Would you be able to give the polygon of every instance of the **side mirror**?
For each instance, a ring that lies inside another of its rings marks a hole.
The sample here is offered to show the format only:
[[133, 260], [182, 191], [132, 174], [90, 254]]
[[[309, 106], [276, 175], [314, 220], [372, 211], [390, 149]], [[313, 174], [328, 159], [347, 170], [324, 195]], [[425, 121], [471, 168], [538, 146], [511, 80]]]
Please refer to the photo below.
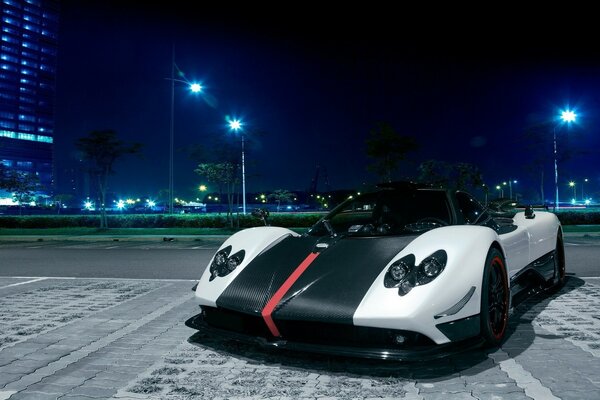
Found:
[[524, 214], [525, 212], [525, 218], [528, 219], [533, 219], [535, 218], [535, 214], [533, 209], [531, 205], [528, 205], [525, 209]]
[[262, 220], [265, 226], [269, 225], [268, 224], [267, 220], [269, 216], [269, 212], [267, 209], [263, 209], [257, 208], [252, 211], [252, 216], [253, 216]]

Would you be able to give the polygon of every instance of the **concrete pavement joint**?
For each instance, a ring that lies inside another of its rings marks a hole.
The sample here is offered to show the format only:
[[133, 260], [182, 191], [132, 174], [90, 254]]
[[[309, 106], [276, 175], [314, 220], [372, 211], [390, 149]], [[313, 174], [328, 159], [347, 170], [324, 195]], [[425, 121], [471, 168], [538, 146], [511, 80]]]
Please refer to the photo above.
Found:
[[488, 356], [498, 363], [502, 371], [506, 372], [509, 377], [515, 381], [518, 387], [524, 389], [526, 395], [535, 400], [561, 400], [561, 399], [553, 395], [550, 389], [542, 385], [540, 381], [532, 376], [530, 372], [525, 370], [524, 368], [513, 359], [511, 359], [507, 353], [499, 349], [498, 351]]
[[591, 308], [596, 310], [600, 309], [600, 302], [597, 295], [591, 292], [589, 288], [582, 287], [575, 291], [563, 294], [556, 299], [553, 299], [548, 305], [544, 307], [544, 316], [548, 316], [550, 319], [542, 317], [534, 319], [537, 324], [552, 333], [562, 337], [573, 344], [596, 357], [600, 357], [600, 348], [594, 347], [600, 340], [600, 321], [588, 312], [583, 313], [578, 309], [578, 305], [585, 304], [586, 311]]
[[[77, 362], [92, 353], [141, 327], [142, 326], [166, 313], [168, 311], [192, 298], [194, 294], [189, 294], [159, 308], [153, 312], [143, 317], [127, 326], [116, 331], [77, 350], [62, 358], [36, 370], [34, 374], [40, 376], [38, 382], [45, 377], [49, 376], [73, 363]], [[32, 375], [26, 375], [17, 381], [7, 384], [5, 388], [10, 389], [23, 390], [33, 382], [25, 382], [27, 377]]]
[[19, 282], [3, 286], [0, 287], [0, 289], [22, 285], [23, 285], [44, 280], [49, 279], [46, 277], [41, 277], [37, 278], [22, 282]]

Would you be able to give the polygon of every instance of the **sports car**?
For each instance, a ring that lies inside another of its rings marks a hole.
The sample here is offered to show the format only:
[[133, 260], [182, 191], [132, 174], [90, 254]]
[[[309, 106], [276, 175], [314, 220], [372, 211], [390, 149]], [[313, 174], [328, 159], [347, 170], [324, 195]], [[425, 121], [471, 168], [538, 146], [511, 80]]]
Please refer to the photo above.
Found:
[[533, 287], [555, 289], [565, 282], [565, 261], [561, 224], [554, 213], [527, 208], [510, 218], [495, 218], [468, 192], [430, 187], [409, 182], [399, 182], [380, 186], [376, 191], [348, 198], [303, 234], [282, 227], [264, 226], [245, 229], [234, 234], [221, 245], [193, 289], [202, 311], [187, 324], [197, 329], [208, 329], [224, 337], [255, 342], [267, 346], [323, 353], [374, 358], [410, 359], [438, 353], [439, 349], [451, 346], [458, 348], [484, 344], [497, 347], [505, 338], [511, 306]]

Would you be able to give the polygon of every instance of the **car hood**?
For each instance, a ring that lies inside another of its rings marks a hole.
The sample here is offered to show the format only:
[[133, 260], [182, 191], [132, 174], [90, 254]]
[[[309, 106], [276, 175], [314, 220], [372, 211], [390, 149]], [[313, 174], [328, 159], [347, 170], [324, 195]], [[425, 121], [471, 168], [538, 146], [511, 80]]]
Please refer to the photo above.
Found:
[[288, 237], [254, 258], [216, 300], [216, 306], [252, 315], [264, 315], [265, 309], [271, 307], [272, 318], [283, 320], [299, 320], [341, 323], [351, 323], [355, 311], [375, 279], [390, 261], [418, 235], [408, 236], [376, 237], [348, 237], [327, 239], [308, 236]]

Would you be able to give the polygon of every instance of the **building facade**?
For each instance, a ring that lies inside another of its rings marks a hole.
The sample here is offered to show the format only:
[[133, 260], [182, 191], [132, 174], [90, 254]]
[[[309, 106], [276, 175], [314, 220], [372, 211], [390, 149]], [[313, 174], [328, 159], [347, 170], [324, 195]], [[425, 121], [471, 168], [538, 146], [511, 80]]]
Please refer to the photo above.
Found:
[[1, 28], [0, 59], [0, 162], [8, 168], [36, 175], [39, 181], [41, 191], [52, 195], [53, 185], [54, 106], [57, 58], [59, 7], [58, 0], [0, 0], [0, 24]]

